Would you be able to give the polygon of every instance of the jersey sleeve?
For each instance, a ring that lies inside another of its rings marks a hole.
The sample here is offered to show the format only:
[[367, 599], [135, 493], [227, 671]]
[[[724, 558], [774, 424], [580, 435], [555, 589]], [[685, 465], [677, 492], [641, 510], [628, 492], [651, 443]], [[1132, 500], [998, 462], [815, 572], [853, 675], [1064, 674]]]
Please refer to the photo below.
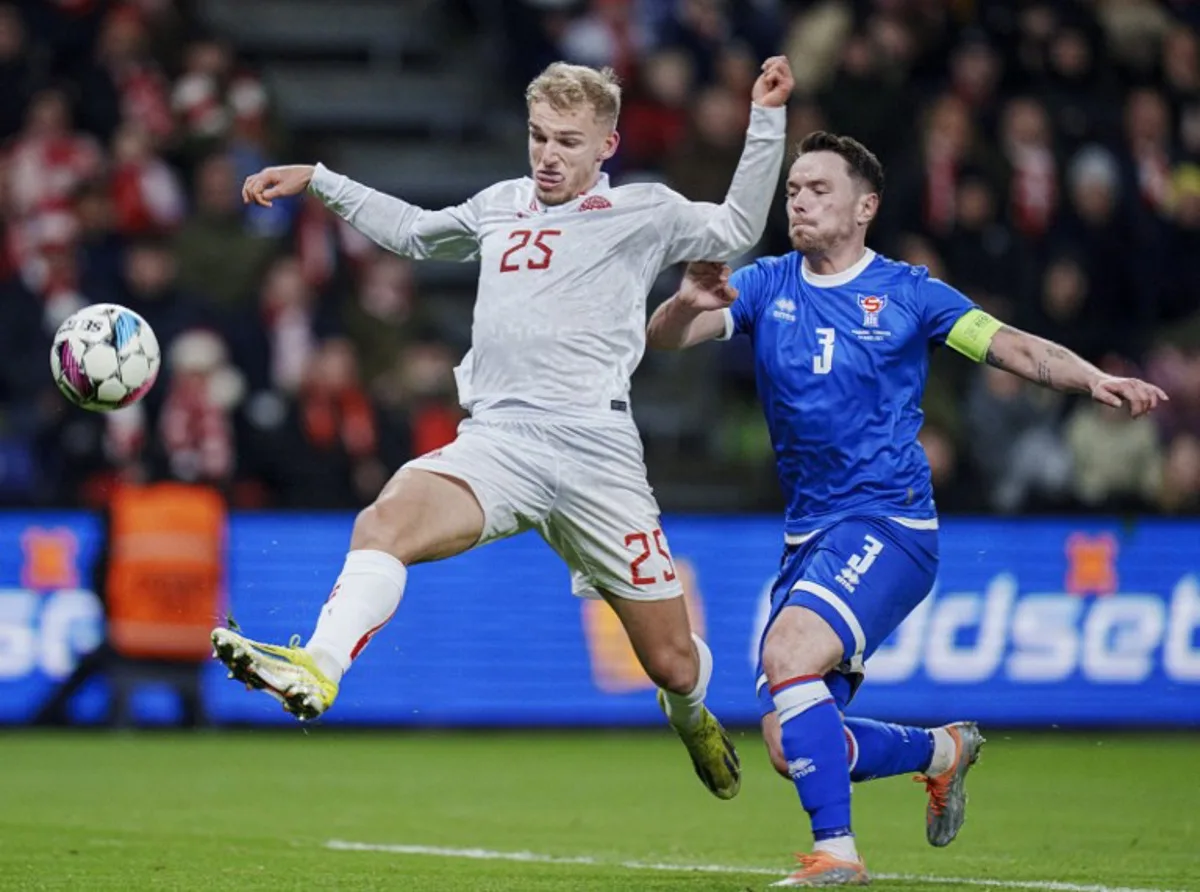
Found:
[[436, 259], [454, 261], [475, 260], [479, 254], [478, 230], [479, 212], [484, 192], [462, 204], [438, 210], [427, 210], [369, 188], [343, 175], [337, 174], [318, 163], [309, 190], [332, 211], [378, 245], [399, 255], [416, 259]]
[[769, 291], [770, 272], [761, 261], [754, 264], [742, 267], [734, 272], [730, 278], [730, 285], [738, 290], [738, 297], [731, 306], [723, 311], [725, 324], [724, 334], [718, 340], [728, 340], [738, 334], [752, 334], [759, 318], [766, 295]]
[[978, 309], [977, 305], [961, 292], [938, 279], [924, 276], [919, 283], [919, 303], [922, 315], [922, 322], [926, 336], [931, 341], [938, 344], [944, 344], [955, 325], [969, 311]]
[[755, 105], [752, 109], [743, 152], [723, 203], [693, 202], [664, 186], [660, 187], [666, 225], [662, 227], [665, 238], [663, 265], [668, 266], [681, 261], [729, 261], [749, 251], [761, 238], [777, 190], [785, 146], [786, 110], [782, 108], [767, 108]]

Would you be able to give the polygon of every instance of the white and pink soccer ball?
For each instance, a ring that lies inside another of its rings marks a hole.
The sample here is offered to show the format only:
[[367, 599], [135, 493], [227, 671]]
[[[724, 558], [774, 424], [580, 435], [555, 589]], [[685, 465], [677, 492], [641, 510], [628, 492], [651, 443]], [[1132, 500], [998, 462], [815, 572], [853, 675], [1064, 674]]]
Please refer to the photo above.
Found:
[[161, 361], [161, 352], [156, 336], [147, 322], [135, 312], [116, 304], [95, 304], [79, 310], [64, 321], [55, 334], [50, 359], [51, 369], [56, 385], [71, 403], [88, 410], [106, 412], [134, 404], [148, 392], [157, 378]]

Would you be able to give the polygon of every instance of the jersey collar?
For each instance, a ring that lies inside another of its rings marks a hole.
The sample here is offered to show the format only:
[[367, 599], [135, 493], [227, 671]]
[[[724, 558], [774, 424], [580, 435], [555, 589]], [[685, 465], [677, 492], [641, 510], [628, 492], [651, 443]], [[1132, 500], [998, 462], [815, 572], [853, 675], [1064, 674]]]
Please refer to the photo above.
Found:
[[840, 272], [826, 275], [818, 274], [811, 271], [801, 259], [801, 274], [805, 282], [816, 287], [824, 288], [841, 287], [852, 281], [864, 271], [876, 257], [876, 253], [871, 249], [867, 248], [861, 258], [849, 268]]
[[536, 190], [531, 177], [530, 182], [531, 196], [528, 211], [533, 213], [552, 214], [575, 209], [587, 197], [606, 194], [611, 188], [607, 172], [601, 172], [599, 178], [592, 188], [582, 193], [570, 202], [550, 207], [542, 204], [536, 196]]

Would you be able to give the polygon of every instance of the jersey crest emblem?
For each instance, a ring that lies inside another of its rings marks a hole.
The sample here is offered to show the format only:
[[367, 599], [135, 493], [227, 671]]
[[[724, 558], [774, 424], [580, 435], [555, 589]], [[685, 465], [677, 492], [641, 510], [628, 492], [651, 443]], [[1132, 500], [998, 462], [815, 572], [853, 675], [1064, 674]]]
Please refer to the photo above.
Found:
[[614, 205], [605, 197], [597, 195], [587, 197], [579, 206], [577, 210], [581, 211], [608, 209]]
[[858, 295], [858, 304], [863, 313], [863, 326], [867, 328], [879, 328], [879, 316], [888, 303], [888, 295]]

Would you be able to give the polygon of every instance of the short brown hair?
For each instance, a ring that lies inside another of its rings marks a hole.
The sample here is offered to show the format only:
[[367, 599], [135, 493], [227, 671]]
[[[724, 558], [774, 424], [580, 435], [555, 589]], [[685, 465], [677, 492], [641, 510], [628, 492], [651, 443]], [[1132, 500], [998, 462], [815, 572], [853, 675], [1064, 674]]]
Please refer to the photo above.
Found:
[[586, 66], [557, 62], [550, 65], [530, 83], [526, 91], [527, 106], [539, 101], [545, 101], [557, 110], [568, 110], [584, 105], [590, 105], [598, 119], [615, 127], [620, 112], [621, 98], [621, 88], [617, 76], [611, 68], [596, 69]]
[[838, 135], [823, 131], [816, 131], [803, 138], [798, 147], [797, 156], [814, 152], [830, 152], [839, 156], [846, 162], [851, 176], [867, 184], [871, 191], [882, 196], [884, 185], [884, 173], [882, 165], [876, 156], [861, 143], [851, 137]]

